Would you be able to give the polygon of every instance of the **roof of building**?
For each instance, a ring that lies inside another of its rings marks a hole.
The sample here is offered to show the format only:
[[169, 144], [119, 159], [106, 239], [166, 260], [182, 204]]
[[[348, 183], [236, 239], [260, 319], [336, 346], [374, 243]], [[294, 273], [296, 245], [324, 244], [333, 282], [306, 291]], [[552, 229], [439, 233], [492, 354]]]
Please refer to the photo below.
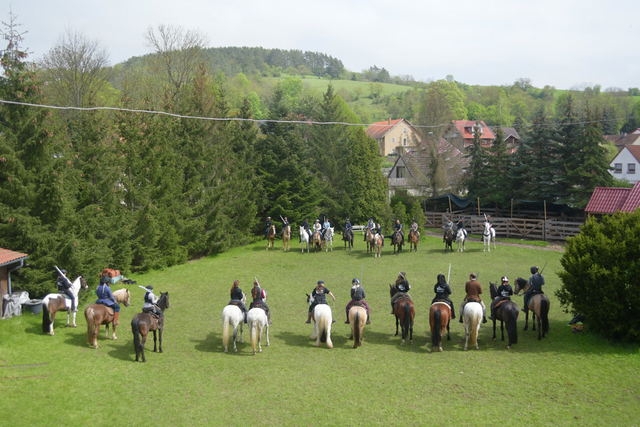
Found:
[[637, 182], [633, 188], [599, 187], [596, 187], [585, 210], [588, 213], [612, 214], [618, 212], [634, 212], [640, 205], [640, 182]]
[[625, 146], [632, 145], [640, 141], [640, 134], [634, 132], [628, 134], [606, 135], [604, 136], [605, 140], [614, 144], [620, 150]]
[[520, 137], [518, 133], [515, 128], [511, 127], [501, 127], [502, 130], [504, 135], [504, 139], [507, 140], [512, 135], [515, 139], [520, 140]]
[[617, 158], [625, 149], [629, 151], [632, 156], [640, 163], [640, 145], [629, 145], [622, 147], [622, 148], [610, 163], [611, 164], [613, 164]]
[[375, 139], [379, 139], [383, 137], [390, 131], [399, 124], [404, 121], [408, 126], [413, 127], [407, 120], [401, 118], [393, 120], [390, 119], [385, 121], [377, 122], [373, 123], [370, 127], [367, 128], [366, 132], [370, 137]]
[[[414, 171], [411, 170], [411, 165], [415, 163], [424, 174], [429, 170], [430, 157], [424, 150], [417, 148], [419, 149], [412, 149], [403, 154], [400, 155], [389, 172], [387, 173], [387, 177], [391, 179], [391, 173], [398, 163], [401, 162], [406, 166], [410, 175], [414, 176]], [[438, 145], [439, 154], [449, 153], [447, 160], [452, 157], [452, 158], [458, 161], [468, 162], [464, 154], [444, 138], [440, 138]]]
[[3, 266], [19, 260], [28, 258], [27, 254], [11, 251], [6, 249], [0, 248], [0, 266]]
[[[455, 120], [451, 122], [456, 126], [459, 133], [463, 139], [473, 139], [473, 135], [472, 131], [477, 121], [469, 120]], [[482, 127], [482, 134], [479, 139], [488, 140], [495, 140], [495, 135], [493, 131], [482, 121], [478, 121]]]

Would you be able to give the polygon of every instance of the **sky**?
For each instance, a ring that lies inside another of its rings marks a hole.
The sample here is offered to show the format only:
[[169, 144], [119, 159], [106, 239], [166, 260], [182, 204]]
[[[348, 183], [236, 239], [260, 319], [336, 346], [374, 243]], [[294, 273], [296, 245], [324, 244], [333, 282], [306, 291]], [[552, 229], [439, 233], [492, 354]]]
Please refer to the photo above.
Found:
[[535, 87], [553, 86], [558, 89], [580, 88], [599, 84], [602, 89], [640, 87], [640, 23], [640, 0], [484, 0], [395, 0], [391, 1], [365, 0], [308, 1], [220, 0], [21, 0], [0, 2], [0, 20], [6, 23], [12, 10], [21, 31], [27, 31], [23, 45], [29, 49], [31, 59], [39, 60], [54, 46], [66, 29], [82, 32], [88, 39], [97, 40], [107, 50], [112, 65], [151, 52], [144, 44], [143, 34], [148, 28], [171, 24], [206, 34], [211, 47], [245, 46], [321, 52], [341, 60], [347, 70], [359, 72], [372, 66], [387, 69], [391, 75], [409, 75], [420, 81], [438, 80], [452, 74], [456, 81], [472, 85], [508, 85], [521, 78], [528, 78]]

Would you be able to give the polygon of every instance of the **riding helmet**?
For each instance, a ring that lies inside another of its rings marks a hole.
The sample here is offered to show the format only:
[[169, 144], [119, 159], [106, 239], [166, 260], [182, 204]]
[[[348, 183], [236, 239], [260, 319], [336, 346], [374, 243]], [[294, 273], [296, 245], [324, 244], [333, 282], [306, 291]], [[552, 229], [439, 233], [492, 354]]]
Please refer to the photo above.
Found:
[[148, 285], [147, 287], [146, 285], [146, 289], [149, 289], [147, 290], [152, 291], [154, 289], [152, 285]]
[[324, 284], [324, 281], [323, 280], [319, 280], [317, 283], [317, 285]]
[[355, 283], [359, 284], [360, 282], [360, 280], [356, 278], [355, 277], [352, 281], [352, 284], [357, 284]]
[[531, 272], [531, 274], [535, 274], [538, 270], [538, 267], [536, 266], [532, 266], [530, 270]]
[[502, 283], [510, 281], [509, 280], [507, 276], [503, 276], [501, 279], [501, 281]]
[[61, 271], [65, 276], [67, 274], [67, 270], [63, 269], [61, 269]]

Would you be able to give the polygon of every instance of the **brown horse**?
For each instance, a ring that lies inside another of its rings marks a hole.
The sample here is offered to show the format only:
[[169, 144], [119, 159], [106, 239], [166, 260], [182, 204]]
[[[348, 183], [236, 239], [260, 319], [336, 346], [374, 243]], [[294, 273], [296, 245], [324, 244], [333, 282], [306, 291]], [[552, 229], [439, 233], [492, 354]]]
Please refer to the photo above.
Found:
[[[395, 336], [398, 336], [398, 324], [400, 323], [402, 334], [402, 338], [401, 345], [403, 345], [408, 334], [409, 335], [410, 345], [412, 345], [412, 337], [415, 311], [413, 302], [408, 295], [403, 295], [397, 299], [394, 308], [394, 312], [396, 319], [396, 331]], [[390, 294], [392, 298], [398, 291], [396, 287], [390, 284]]]
[[[537, 314], [538, 318], [538, 340], [541, 340], [541, 337], [545, 337], [545, 334], [549, 332], [549, 324], [548, 315], [550, 307], [550, 300], [545, 294], [534, 294], [530, 299], [527, 308], [525, 326], [523, 330], [528, 330], [528, 320], [529, 310], [533, 312], [532, 324], [534, 332], [536, 329], [535, 322]], [[522, 278], [518, 277], [515, 282], [517, 282], [513, 293], [516, 295], [521, 291], [525, 292], [531, 288], [529, 282]]]
[[[162, 335], [164, 320], [163, 315], [158, 318], [146, 312], [135, 314], [131, 322], [132, 331], [134, 338], [134, 346], [136, 354], [135, 362], [139, 360], [139, 354], [142, 358], [142, 362], [147, 362], [144, 353], [144, 346], [149, 332], [153, 330], [154, 340], [154, 352], [156, 352], [156, 331], [158, 331], [159, 337], [159, 353], [162, 353]], [[162, 293], [156, 305], [162, 312], [169, 308], [169, 295], [168, 292]]]
[[396, 254], [396, 245], [398, 249], [398, 255], [402, 250], [402, 246], [405, 244], [404, 239], [402, 235], [399, 231], [395, 231], [392, 235], [391, 240], [393, 241], [391, 242], [394, 247], [394, 254]]
[[[501, 340], [504, 341], [504, 325], [506, 324], [507, 331], [509, 340], [507, 349], [510, 349], [513, 344], [517, 344], [517, 321], [519, 314], [519, 309], [516, 303], [509, 299], [498, 302], [494, 308], [493, 331], [493, 340], [496, 341], [496, 321], [500, 320], [501, 332], [502, 336]], [[496, 283], [490, 282], [490, 291], [492, 300], [494, 300], [498, 295]]]
[[353, 231], [350, 229], [345, 229], [344, 233], [343, 234], [343, 240], [345, 243], [345, 251], [347, 248], [347, 244], [349, 247], [349, 251], [351, 251], [353, 247], [353, 242], [354, 238]]
[[273, 249], [275, 248], [275, 240], [276, 232], [275, 225], [271, 225], [268, 231], [267, 236], [268, 244], [266, 250]]
[[349, 311], [349, 320], [351, 327], [351, 335], [349, 339], [354, 339], [354, 344], [353, 348], [357, 348], [357, 347], [362, 345], [362, 334], [367, 317], [367, 313], [365, 308], [361, 306], [356, 301]]
[[454, 235], [452, 230], [448, 228], [445, 232], [444, 241], [445, 239], [445, 254], [449, 248], [452, 253], [453, 249], [452, 244], [454, 239]]
[[417, 248], [419, 241], [419, 235], [418, 233], [411, 230], [408, 237], [408, 241], [410, 246], [410, 253], [413, 249], [416, 253], [417, 252]]
[[374, 246], [374, 238], [375, 234], [372, 232], [370, 228], [369, 227], [366, 231], [366, 235], [365, 235], [367, 246], [367, 253], [369, 253], [373, 252]]
[[289, 251], [289, 245], [291, 234], [291, 229], [289, 225], [288, 225], [283, 229], [282, 233], [283, 245], [283, 251]]
[[[76, 324], [75, 320], [77, 311], [78, 295], [80, 289], [87, 289], [88, 287], [83, 276], [78, 276], [71, 286], [70, 289], [75, 298], [76, 306], [76, 310], [72, 312], [71, 309], [71, 301], [64, 293], [55, 293], [49, 294], [44, 298], [42, 303], [43, 311], [42, 329], [44, 333], [48, 333], [53, 336], [54, 332], [53, 327], [56, 313], [59, 311], [67, 311], [67, 326], [76, 328]], [[71, 316], [72, 315], [73, 319], [71, 322]]]
[[450, 342], [449, 325], [451, 318], [451, 310], [448, 304], [443, 301], [436, 301], [431, 306], [429, 315], [430, 319], [431, 334], [432, 346], [431, 350], [432, 352], [437, 346], [440, 352], [442, 352], [442, 340], [446, 329], [447, 339]]
[[322, 238], [321, 233], [317, 231], [313, 233], [312, 238], [312, 244], [314, 248], [314, 253], [317, 253], [319, 249], [321, 253], [322, 247]]
[[[91, 304], [86, 308], [84, 313], [87, 323], [87, 341], [89, 345], [96, 349], [98, 348], [97, 339], [99, 333], [100, 325], [106, 325], [106, 330], [105, 339], [109, 339], [109, 325], [113, 323], [115, 316], [113, 308], [100, 304]], [[128, 308], [130, 305], [130, 293], [128, 289], [123, 288], [113, 292], [114, 298], [118, 304], [123, 304]], [[113, 330], [112, 339], [117, 340], [116, 331], [116, 325], [113, 324]]]
[[376, 234], [373, 238], [373, 249], [374, 257], [381, 257], [381, 250], [383, 243], [383, 239], [381, 235], [380, 234]]

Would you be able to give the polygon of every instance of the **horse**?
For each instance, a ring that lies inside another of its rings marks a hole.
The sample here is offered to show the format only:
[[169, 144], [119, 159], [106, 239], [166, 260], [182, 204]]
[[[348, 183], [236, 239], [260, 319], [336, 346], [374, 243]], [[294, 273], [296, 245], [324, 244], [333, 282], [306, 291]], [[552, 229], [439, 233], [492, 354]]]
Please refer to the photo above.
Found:
[[283, 251], [289, 251], [289, 245], [291, 234], [291, 228], [288, 224], [283, 230], [282, 232], [283, 246]]
[[459, 229], [456, 234], [456, 240], [455, 240], [458, 246], [457, 252], [462, 252], [466, 249], [465, 244], [466, 236], [464, 230], [465, 229]]
[[446, 329], [447, 336], [447, 340], [450, 341], [449, 325], [451, 318], [451, 309], [447, 303], [442, 301], [436, 301], [431, 305], [430, 310], [429, 318], [431, 330], [431, 334], [432, 346], [431, 351], [433, 352], [436, 347], [442, 352], [442, 340]]
[[401, 250], [402, 252], [402, 247], [404, 244], [404, 239], [402, 235], [399, 231], [395, 231], [392, 235], [392, 244], [394, 247], [394, 254], [396, 254], [396, 244], [398, 248], [398, 255]]
[[365, 236], [365, 239], [367, 243], [367, 253], [373, 252], [374, 246], [374, 242], [373, 240], [375, 235], [370, 228], [367, 228]]
[[465, 344], [464, 351], [467, 351], [469, 338], [471, 336], [471, 345], [479, 349], [478, 340], [478, 336], [483, 316], [483, 312], [481, 303], [471, 301], [466, 304], [462, 313], [460, 314], [464, 316], [465, 328]]
[[325, 253], [329, 251], [329, 245], [332, 252], [332, 244], [334, 233], [334, 229], [335, 228], [331, 227], [325, 231], [324, 239]]
[[[269, 346], [269, 325], [266, 310], [258, 303], [253, 303], [256, 304], [248, 312], [247, 317], [247, 321], [251, 339], [251, 343], [254, 356], [256, 353], [256, 348], [258, 348], [258, 352], [262, 352], [261, 342], [263, 330], [266, 326], [266, 334], [267, 346]], [[265, 298], [263, 300], [266, 304], [266, 290], [263, 290], [265, 294]]]
[[[501, 332], [502, 336], [501, 340], [504, 341], [504, 325], [506, 324], [507, 331], [509, 340], [507, 349], [511, 348], [512, 344], [517, 344], [517, 321], [519, 314], [519, 309], [516, 303], [510, 300], [503, 300], [494, 307], [493, 330], [493, 340], [496, 341], [496, 321], [500, 320]], [[498, 295], [496, 283], [490, 282], [490, 293], [493, 301]]]
[[312, 244], [314, 248], [314, 253], [318, 253], [318, 250], [322, 251], [322, 240], [321, 233], [317, 231], [315, 231], [312, 236]]
[[383, 243], [383, 239], [381, 235], [376, 233], [372, 239], [373, 243], [373, 249], [374, 257], [381, 257], [381, 250]]
[[353, 347], [354, 349], [362, 345], [362, 333], [366, 322], [367, 316], [366, 308], [357, 304], [361, 304], [357, 302], [350, 308], [348, 315], [351, 328], [351, 335], [349, 339], [353, 339], [354, 343]]
[[76, 309], [73, 313], [73, 319], [71, 323], [71, 301], [65, 293], [52, 293], [47, 295], [42, 301], [43, 312], [42, 329], [44, 333], [48, 333], [52, 336], [54, 335], [53, 324], [54, 324], [55, 316], [58, 311], [68, 311], [67, 326], [70, 327], [77, 327], [76, 320], [78, 297], [79, 290], [88, 288], [86, 281], [83, 276], [78, 276], [71, 285], [70, 289], [76, 302]]
[[[529, 299], [528, 309], [533, 312], [533, 316], [532, 320], [533, 324], [533, 329], [535, 332], [536, 328], [535, 324], [536, 314], [538, 317], [538, 340], [541, 340], [541, 337], [545, 337], [545, 334], [549, 332], [549, 322], [548, 315], [550, 307], [550, 299], [544, 294], [535, 294]], [[531, 287], [528, 281], [520, 277], [515, 280], [516, 285], [513, 293], [517, 296], [520, 291], [526, 292]], [[529, 311], [526, 311], [525, 324], [524, 330], [528, 330], [528, 319]]]
[[484, 225], [484, 230], [482, 235], [483, 237], [483, 242], [484, 246], [483, 248], [483, 252], [487, 250], [487, 248], [490, 253], [490, 245], [492, 240], [493, 240], [494, 246], [494, 250], [496, 249], [495, 240], [495, 231], [491, 226], [490, 222], [485, 222]]
[[[87, 339], [88, 345], [96, 349], [98, 348], [97, 339], [99, 333], [100, 325], [106, 325], [106, 330], [105, 339], [109, 339], [109, 325], [113, 323], [114, 319], [114, 309], [102, 304], [91, 304], [86, 308], [84, 313], [87, 324]], [[130, 305], [130, 290], [123, 288], [113, 292], [114, 298], [118, 304], [123, 304], [128, 308]], [[116, 326], [114, 323], [113, 328], [112, 339], [117, 340], [116, 331]]]
[[417, 233], [412, 230], [411, 230], [408, 237], [408, 241], [410, 245], [410, 253], [413, 249], [416, 253], [417, 252], [417, 248], [419, 241], [419, 237]]
[[[414, 305], [412, 301], [408, 296], [398, 298], [394, 307], [394, 312], [396, 319], [396, 331], [395, 336], [398, 336], [398, 325], [400, 322], [402, 333], [402, 338], [401, 345], [404, 345], [407, 334], [409, 335], [410, 345], [412, 345], [412, 337], [415, 313]], [[395, 286], [390, 284], [390, 294], [392, 298], [397, 292]]]
[[[164, 323], [164, 316], [157, 318], [149, 313], [143, 312], [135, 315], [131, 322], [131, 327], [133, 335], [134, 347], [136, 354], [136, 363], [139, 359], [140, 354], [143, 364], [146, 360], [144, 353], [144, 347], [146, 343], [147, 335], [150, 331], [153, 331], [154, 339], [154, 347], [153, 351], [157, 352], [156, 342], [157, 340], [156, 331], [158, 331], [158, 352], [162, 354], [162, 335]], [[162, 293], [156, 305], [162, 312], [169, 308], [169, 292]]]
[[275, 225], [271, 225], [269, 228], [267, 235], [267, 239], [268, 243], [266, 250], [273, 249], [275, 248], [275, 242], [276, 232]]
[[445, 252], [446, 254], [448, 248], [452, 253], [453, 251], [452, 243], [454, 239], [453, 231], [451, 229], [447, 229], [446, 228], [444, 237], [445, 245]]
[[[314, 345], [318, 348], [322, 343], [326, 343], [327, 348], [333, 348], [333, 344], [330, 337], [332, 321], [332, 312], [330, 306], [327, 304], [319, 304], [314, 307], [312, 318], [313, 320], [313, 332], [311, 336], [311, 339], [316, 341]], [[307, 294], [307, 300], [311, 306], [313, 302], [313, 297]]]
[[342, 238], [345, 243], [345, 250], [347, 249], [347, 245], [349, 247], [349, 251], [351, 251], [353, 247], [353, 242], [354, 238], [353, 231], [350, 229], [345, 229], [344, 233]]
[[[227, 305], [223, 310], [222, 317], [223, 315], [223, 342], [224, 352], [228, 353], [228, 344], [230, 333], [230, 328], [233, 328], [233, 340], [234, 352], [237, 352], [236, 342], [238, 341], [238, 326], [240, 330], [240, 343], [243, 343], [243, 336], [242, 338], [243, 329], [244, 315], [242, 309], [236, 305]], [[246, 299], [246, 294], [243, 294], [242, 302], [245, 303]]]
[[309, 236], [307, 232], [304, 227], [300, 226], [299, 229], [300, 229], [301, 249], [301, 254], [302, 252], [303, 254], [305, 245], [306, 245], [307, 251], [309, 254]]

